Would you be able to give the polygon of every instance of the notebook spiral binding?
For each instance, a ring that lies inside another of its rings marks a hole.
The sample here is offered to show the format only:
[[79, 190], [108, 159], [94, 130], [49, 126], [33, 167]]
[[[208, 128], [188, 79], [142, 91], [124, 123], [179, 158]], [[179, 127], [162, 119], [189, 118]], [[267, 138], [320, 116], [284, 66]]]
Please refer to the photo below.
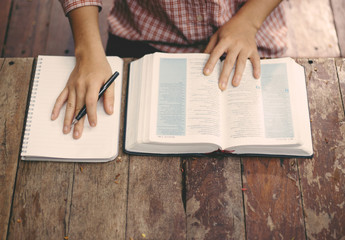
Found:
[[24, 154], [27, 152], [28, 145], [30, 136], [31, 126], [36, 100], [38, 86], [39, 84], [41, 71], [43, 60], [42, 58], [38, 58], [36, 68], [35, 75], [33, 81], [32, 89], [31, 93], [30, 102], [28, 109], [24, 134], [23, 139], [22, 149], [21, 153]]

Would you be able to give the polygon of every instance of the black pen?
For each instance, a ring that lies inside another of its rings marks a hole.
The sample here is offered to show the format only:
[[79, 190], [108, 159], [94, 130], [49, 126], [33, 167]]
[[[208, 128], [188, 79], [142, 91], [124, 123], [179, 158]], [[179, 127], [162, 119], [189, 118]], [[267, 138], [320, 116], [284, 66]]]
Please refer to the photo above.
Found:
[[[98, 95], [98, 101], [107, 89], [114, 81], [118, 76], [120, 74], [116, 71], [109, 79], [101, 88]], [[86, 105], [84, 105], [82, 109], [80, 111], [76, 116], [72, 123], [72, 125], [76, 124], [84, 115], [85, 117], [86, 111]]]

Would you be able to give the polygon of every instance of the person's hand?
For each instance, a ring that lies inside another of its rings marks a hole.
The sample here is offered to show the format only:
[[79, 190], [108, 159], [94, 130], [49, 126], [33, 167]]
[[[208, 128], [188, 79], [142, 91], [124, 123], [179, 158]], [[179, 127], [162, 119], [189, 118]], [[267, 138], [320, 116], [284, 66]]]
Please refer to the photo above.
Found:
[[211, 74], [217, 62], [222, 55], [226, 52], [226, 56], [219, 80], [219, 87], [222, 91], [226, 89], [231, 72], [236, 62], [235, 72], [232, 79], [232, 86], [238, 86], [239, 84], [246, 64], [246, 60], [249, 58], [253, 66], [253, 74], [255, 78], [260, 78], [260, 59], [255, 40], [255, 36], [258, 28], [249, 21], [238, 16], [235, 16], [220, 28], [218, 30], [211, 38], [205, 50], [205, 53], [210, 53], [210, 56], [203, 70], [205, 75]]
[[[66, 134], [71, 131], [71, 125], [74, 118], [78, 113], [82, 107], [86, 104], [88, 119], [90, 126], [94, 127], [97, 123], [97, 115], [96, 111], [99, 91], [101, 87], [108, 79], [111, 75], [112, 71], [108, 62], [103, 53], [98, 56], [83, 58], [77, 58], [76, 64], [65, 87], [57, 99], [52, 112], [51, 119], [54, 120], [59, 116], [59, 113], [64, 103], [67, 103], [66, 108], [63, 129], [63, 133]], [[114, 92], [114, 87], [109, 87], [103, 96], [104, 98], [104, 108], [107, 114], [112, 114], [113, 110]], [[75, 124], [73, 131], [73, 138], [77, 139], [81, 137], [83, 130], [85, 117], [84, 117]]]

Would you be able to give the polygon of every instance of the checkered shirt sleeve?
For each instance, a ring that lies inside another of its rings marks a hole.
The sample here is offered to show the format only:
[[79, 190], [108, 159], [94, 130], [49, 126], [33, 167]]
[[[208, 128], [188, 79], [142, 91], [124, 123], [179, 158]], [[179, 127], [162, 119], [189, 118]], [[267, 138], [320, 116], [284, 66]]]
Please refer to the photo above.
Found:
[[66, 15], [72, 10], [80, 7], [87, 6], [98, 6], [101, 10], [102, 6], [102, 0], [58, 0], [60, 1], [63, 8], [64, 12]]

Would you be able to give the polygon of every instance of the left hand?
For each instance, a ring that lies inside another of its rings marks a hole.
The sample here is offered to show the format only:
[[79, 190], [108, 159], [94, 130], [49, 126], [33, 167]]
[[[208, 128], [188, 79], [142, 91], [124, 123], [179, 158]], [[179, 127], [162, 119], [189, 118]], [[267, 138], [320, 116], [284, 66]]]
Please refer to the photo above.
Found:
[[240, 16], [235, 15], [216, 32], [211, 38], [204, 52], [211, 54], [205, 66], [203, 71], [205, 75], [211, 74], [217, 62], [222, 55], [226, 52], [226, 56], [219, 80], [219, 88], [223, 91], [226, 89], [231, 72], [236, 62], [236, 67], [234, 75], [232, 79], [232, 85], [236, 87], [240, 83], [243, 72], [246, 65], [246, 60], [249, 58], [253, 66], [253, 74], [255, 78], [260, 78], [260, 60], [255, 39], [255, 36], [258, 29], [250, 22]]

